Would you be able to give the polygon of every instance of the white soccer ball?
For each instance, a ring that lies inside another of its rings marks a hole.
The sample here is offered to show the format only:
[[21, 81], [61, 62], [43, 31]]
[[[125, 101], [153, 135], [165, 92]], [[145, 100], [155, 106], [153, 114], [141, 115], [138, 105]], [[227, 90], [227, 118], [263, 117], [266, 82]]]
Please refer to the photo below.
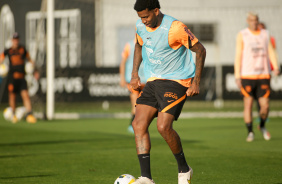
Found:
[[32, 63], [31, 62], [27, 62], [25, 65], [25, 72], [28, 74], [32, 74], [34, 70], [34, 67]]
[[5, 77], [8, 73], [9, 69], [9, 66], [7, 64], [3, 63], [0, 65], [0, 75], [1, 77]]
[[135, 180], [135, 177], [129, 174], [124, 174], [120, 175], [115, 181], [114, 184], [130, 184], [134, 182], [135, 182], [136, 178]]
[[4, 109], [3, 113], [4, 119], [8, 121], [12, 120], [13, 114], [12, 108], [10, 107], [8, 107]]
[[21, 120], [26, 114], [26, 109], [23, 105], [22, 107], [17, 107], [15, 111], [15, 114], [18, 120]]

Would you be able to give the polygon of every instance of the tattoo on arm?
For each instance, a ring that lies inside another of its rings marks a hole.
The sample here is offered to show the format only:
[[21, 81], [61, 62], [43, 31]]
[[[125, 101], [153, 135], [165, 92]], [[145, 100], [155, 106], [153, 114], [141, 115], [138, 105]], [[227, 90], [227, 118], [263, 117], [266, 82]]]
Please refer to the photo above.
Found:
[[196, 83], [198, 86], [200, 83], [201, 76], [205, 61], [206, 54], [206, 50], [203, 45], [199, 42], [197, 43], [190, 48], [190, 50], [196, 53], [196, 68], [195, 75], [193, 83]]

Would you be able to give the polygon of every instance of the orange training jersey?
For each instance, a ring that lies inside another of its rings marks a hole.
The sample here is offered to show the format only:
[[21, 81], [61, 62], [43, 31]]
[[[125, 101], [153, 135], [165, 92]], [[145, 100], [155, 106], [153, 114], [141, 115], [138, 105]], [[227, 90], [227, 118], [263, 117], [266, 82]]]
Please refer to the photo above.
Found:
[[263, 29], [256, 33], [252, 32], [247, 28], [240, 32], [242, 36], [243, 44], [243, 50], [241, 64], [241, 78], [244, 79], [269, 79], [270, 77], [270, 62], [268, 57], [268, 53], [269, 35], [267, 31]]

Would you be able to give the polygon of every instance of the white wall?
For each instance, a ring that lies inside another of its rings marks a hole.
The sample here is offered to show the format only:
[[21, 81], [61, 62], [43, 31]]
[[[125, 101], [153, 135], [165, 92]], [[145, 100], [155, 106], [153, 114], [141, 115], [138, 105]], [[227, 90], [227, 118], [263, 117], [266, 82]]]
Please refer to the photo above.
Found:
[[[203, 43], [207, 50], [207, 54], [206, 65], [214, 65], [216, 61], [218, 61], [225, 65], [233, 65], [233, 63], [235, 52], [235, 42], [236, 36], [239, 31], [247, 26], [246, 21], [246, 15], [249, 11], [253, 11], [259, 14], [260, 20], [264, 22], [270, 31], [270, 34], [276, 38], [278, 55], [281, 61], [282, 55], [282, 0], [200, 0], [194, 1], [196, 0], [160, 0], [161, 7], [161, 11], [166, 14], [170, 15], [185, 23], [214, 23], [217, 25], [216, 34], [216, 43]], [[133, 7], [135, 0], [99, 0], [102, 2], [99, 7], [103, 14], [100, 16], [102, 34], [101, 35], [102, 43], [98, 46], [102, 47], [102, 58], [100, 58], [101, 66], [107, 67], [116, 66], [118, 65], [120, 58], [120, 54], [118, 51], [118, 46], [117, 31], [119, 27], [126, 26], [130, 26], [134, 27], [138, 17]]]

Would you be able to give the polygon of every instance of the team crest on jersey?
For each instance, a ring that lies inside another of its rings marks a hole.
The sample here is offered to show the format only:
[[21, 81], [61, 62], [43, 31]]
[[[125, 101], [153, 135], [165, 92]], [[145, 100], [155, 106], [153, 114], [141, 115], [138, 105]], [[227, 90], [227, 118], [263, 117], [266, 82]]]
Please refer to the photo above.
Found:
[[191, 41], [192, 40], [195, 38], [195, 37], [191, 31], [186, 27], [184, 28], [186, 33], [189, 35]]

